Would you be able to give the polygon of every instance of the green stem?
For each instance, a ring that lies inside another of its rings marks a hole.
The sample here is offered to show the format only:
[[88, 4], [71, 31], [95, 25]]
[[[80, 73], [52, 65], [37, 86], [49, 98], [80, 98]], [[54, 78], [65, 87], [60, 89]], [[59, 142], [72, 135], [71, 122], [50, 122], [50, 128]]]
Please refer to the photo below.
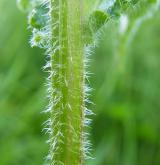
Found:
[[50, 150], [51, 164], [58, 165], [62, 164], [69, 165], [79, 165], [83, 164], [84, 159], [83, 148], [83, 138], [84, 108], [84, 80], [83, 53], [82, 32], [81, 34], [82, 26], [82, 17], [81, 15], [82, 11], [81, 7], [82, 5], [81, 0], [51, 0], [50, 6], [51, 10], [50, 14], [51, 18], [52, 30], [52, 39], [51, 43], [53, 48], [51, 52], [51, 81], [52, 91], [51, 102], [53, 103], [51, 109], [51, 120], [52, 125], [50, 138], [51, 140], [50, 146]]

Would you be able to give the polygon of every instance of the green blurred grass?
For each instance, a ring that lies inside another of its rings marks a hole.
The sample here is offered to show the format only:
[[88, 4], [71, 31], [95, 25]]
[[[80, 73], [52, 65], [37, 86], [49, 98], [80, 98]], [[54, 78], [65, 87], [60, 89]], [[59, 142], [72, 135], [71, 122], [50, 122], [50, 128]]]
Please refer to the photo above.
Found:
[[42, 124], [44, 120], [43, 115], [39, 113], [45, 108], [46, 102], [44, 98], [45, 92], [44, 84], [45, 76], [41, 69], [44, 63], [44, 58], [43, 53], [36, 49], [31, 49], [28, 43], [30, 33], [28, 33], [26, 22], [26, 16], [17, 9], [15, 1], [9, 1], [1, 0], [0, 3], [0, 39], [0, 83], [1, 81], [0, 90], [0, 164], [3, 165], [37, 165], [42, 164], [44, 157], [47, 152], [47, 147], [45, 143], [46, 138], [42, 132]]
[[[160, 136], [160, 100], [159, 102], [160, 91], [160, 11], [154, 18], [145, 22], [137, 33], [133, 42], [125, 55], [127, 60], [121, 73], [115, 60], [117, 55], [122, 55], [117, 50], [117, 45], [121, 42], [117, 36], [117, 27], [114, 22], [110, 22], [102, 34], [103, 38], [99, 42], [99, 46], [94, 50], [94, 54], [91, 57], [92, 61], [89, 69], [93, 74], [90, 80], [90, 86], [94, 89], [91, 98], [96, 105], [90, 106], [96, 114], [93, 118], [93, 122], [90, 129], [91, 139], [93, 146], [93, 155], [95, 159], [87, 161], [87, 165], [160, 165], [160, 144], [159, 140]], [[28, 43], [29, 37], [29, 33], [27, 29], [25, 14], [23, 14], [17, 9], [15, 1], [0, 0], [0, 5], [0, 62], [0, 160], [0, 165], [38, 165], [43, 164], [45, 155], [47, 154], [47, 144], [45, 144], [46, 136], [42, 131], [42, 124], [45, 119], [45, 115], [40, 113], [45, 107], [47, 103], [45, 88], [44, 84], [46, 75], [41, 69], [45, 62], [45, 58], [42, 51], [38, 49], [31, 49]], [[119, 63], [123, 65], [123, 61], [120, 57]]]
[[[99, 46], [95, 51], [92, 64], [91, 65], [91, 69], [94, 74], [91, 80], [91, 85], [94, 89], [92, 98], [95, 104], [94, 108], [96, 115], [93, 121], [92, 128], [92, 139], [95, 149], [96, 147], [95, 156], [95, 160], [89, 161], [89, 165], [160, 165], [160, 144], [159, 140], [160, 136], [160, 100], [159, 102], [160, 94], [160, 26], [160, 12], [155, 15], [155, 17], [143, 23], [130, 46], [126, 54], [121, 54], [116, 52], [117, 47], [115, 43], [120, 44], [121, 40], [118, 41], [117, 29], [112, 21], [105, 32], [104, 30], [103, 38], [100, 42]], [[118, 67], [117, 62], [123, 65], [123, 56], [126, 56], [126, 62], [122, 71]], [[121, 56], [121, 58], [117, 58], [117, 56]]]

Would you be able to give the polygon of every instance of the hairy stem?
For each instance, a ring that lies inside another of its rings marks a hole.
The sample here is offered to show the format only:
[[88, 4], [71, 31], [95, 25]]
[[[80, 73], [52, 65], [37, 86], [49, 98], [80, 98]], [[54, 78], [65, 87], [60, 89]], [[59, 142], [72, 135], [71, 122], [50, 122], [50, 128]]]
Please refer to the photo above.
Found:
[[52, 132], [50, 136], [52, 140], [50, 144], [50, 152], [51, 164], [55, 164], [58, 165], [62, 164], [69, 165], [79, 165], [83, 164], [83, 159], [84, 159], [82, 143], [83, 143], [83, 137], [84, 95], [84, 90], [83, 92], [84, 84], [83, 50], [82, 35], [81, 31], [82, 27], [82, 15], [81, 17], [82, 9], [81, 10], [82, 5], [81, 0], [51, 0], [50, 7], [50, 13], [52, 29], [51, 46], [52, 44], [53, 49], [51, 49], [51, 83], [53, 91], [51, 98], [53, 103], [51, 109]]

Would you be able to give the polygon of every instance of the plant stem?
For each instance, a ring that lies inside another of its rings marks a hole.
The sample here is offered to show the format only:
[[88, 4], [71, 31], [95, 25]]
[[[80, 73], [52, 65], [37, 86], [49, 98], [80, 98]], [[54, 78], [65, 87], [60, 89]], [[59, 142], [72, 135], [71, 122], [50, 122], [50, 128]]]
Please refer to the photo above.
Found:
[[51, 88], [52, 86], [51, 102], [53, 103], [51, 109], [51, 133], [50, 152], [51, 164], [58, 165], [64, 164], [67, 165], [82, 165], [84, 161], [83, 146], [83, 140], [84, 106], [84, 66], [83, 54], [82, 29], [82, 4], [81, 0], [51, 0], [50, 7], [50, 13], [52, 28], [52, 35], [51, 44], [52, 46], [50, 54], [51, 56]]

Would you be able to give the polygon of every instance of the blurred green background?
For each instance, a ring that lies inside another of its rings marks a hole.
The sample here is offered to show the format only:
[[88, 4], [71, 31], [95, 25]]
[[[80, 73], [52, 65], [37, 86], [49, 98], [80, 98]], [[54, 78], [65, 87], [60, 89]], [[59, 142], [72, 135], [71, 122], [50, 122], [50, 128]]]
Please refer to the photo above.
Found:
[[[118, 35], [117, 23], [109, 22], [102, 32], [102, 39], [99, 40], [99, 45], [96, 47], [92, 56], [89, 71], [94, 73], [90, 79], [90, 85], [93, 89], [91, 99], [96, 104], [91, 106], [96, 115], [93, 116], [93, 120], [90, 131], [90, 138], [93, 145], [93, 155], [94, 159], [86, 162], [87, 165], [160, 165], [160, 76], [160, 11], [155, 16], [142, 24], [129, 48], [125, 48], [123, 41]], [[15, 1], [0, 0], [0, 83], [1, 81], [0, 90], [0, 165], [39, 165], [43, 164], [45, 155], [47, 154], [48, 147], [46, 143], [47, 136], [41, 131], [43, 127], [42, 124], [45, 120], [46, 116], [41, 113], [47, 104], [45, 88], [45, 79], [47, 74], [41, 70], [45, 62], [44, 52], [35, 48], [30, 48], [28, 43], [30, 34], [26, 27], [27, 27], [26, 15], [21, 13], [17, 8]]]

